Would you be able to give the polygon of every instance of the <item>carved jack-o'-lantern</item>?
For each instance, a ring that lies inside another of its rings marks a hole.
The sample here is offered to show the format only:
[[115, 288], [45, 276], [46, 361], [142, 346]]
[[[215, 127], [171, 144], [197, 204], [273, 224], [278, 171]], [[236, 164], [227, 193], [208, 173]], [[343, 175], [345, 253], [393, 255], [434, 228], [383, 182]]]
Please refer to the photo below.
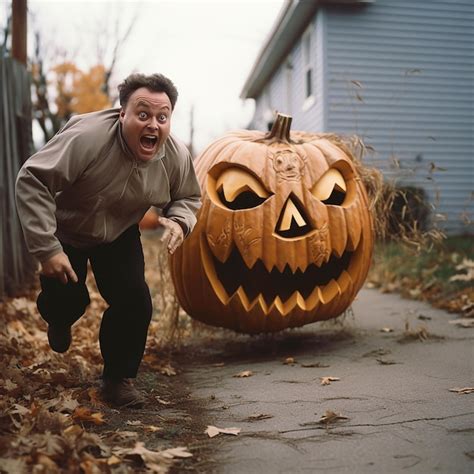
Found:
[[267, 135], [257, 131], [242, 131], [230, 133], [209, 146], [196, 161], [196, 169], [203, 193], [203, 202], [195, 229], [171, 259], [171, 270], [178, 298], [186, 313], [203, 322], [248, 333], [270, 332], [336, 317], [346, 310], [363, 284], [369, 268], [373, 245], [373, 230], [366, 192], [350, 158], [341, 148], [323, 136], [297, 132], [290, 134], [291, 117], [279, 114], [271, 132]]

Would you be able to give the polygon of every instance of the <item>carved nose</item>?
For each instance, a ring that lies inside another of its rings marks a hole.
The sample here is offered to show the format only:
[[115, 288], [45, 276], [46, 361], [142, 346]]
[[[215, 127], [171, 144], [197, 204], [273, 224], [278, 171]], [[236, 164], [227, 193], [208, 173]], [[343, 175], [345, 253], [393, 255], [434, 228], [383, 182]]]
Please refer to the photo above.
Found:
[[294, 195], [290, 195], [284, 205], [275, 230], [276, 234], [286, 238], [291, 238], [302, 237], [311, 231], [312, 227], [305, 215], [304, 209], [300, 202]]

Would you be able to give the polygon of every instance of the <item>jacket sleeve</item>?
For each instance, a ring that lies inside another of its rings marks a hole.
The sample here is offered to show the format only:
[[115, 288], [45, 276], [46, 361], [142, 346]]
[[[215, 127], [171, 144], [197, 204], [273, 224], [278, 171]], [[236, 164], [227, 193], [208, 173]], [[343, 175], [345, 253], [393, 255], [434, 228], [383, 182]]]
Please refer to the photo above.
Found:
[[165, 217], [175, 221], [182, 227], [185, 238], [192, 231], [196, 222], [196, 215], [201, 205], [201, 192], [194, 168], [191, 155], [185, 146], [179, 147], [179, 155], [174, 162], [179, 164], [169, 175], [171, 199], [170, 203], [165, 207], [164, 212]]
[[81, 175], [92, 157], [87, 146], [83, 145], [84, 141], [79, 139], [78, 133], [72, 127], [68, 127], [57, 134], [39, 151], [28, 159], [19, 171], [16, 182], [16, 205], [28, 250], [40, 261], [44, 261], [62, 251], [62, 247], [55, 235], [57, 227], [55, 213], [56, 209], [55, 196], [75, 182]]

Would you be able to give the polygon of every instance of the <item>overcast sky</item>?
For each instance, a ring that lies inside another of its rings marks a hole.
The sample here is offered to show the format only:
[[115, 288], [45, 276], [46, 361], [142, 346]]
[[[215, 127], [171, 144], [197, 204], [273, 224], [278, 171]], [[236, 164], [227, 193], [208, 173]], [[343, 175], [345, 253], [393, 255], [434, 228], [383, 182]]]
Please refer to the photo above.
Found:
[[[172, 130], [185, 141], [189, 140], [190, 107], [194, 104], [194, 146], [200, 152], [205, 145], [230, 129], [244, 128], [252, 118], [254, 107], [253, 100], [243, 101], [238, 98], [253, 64], [282, 7], [284, 0], [183, 0], [117, 1], [29, 0], [29, 9], [33, 16], [28, 27], [40, 27], [49, 48], [62, 47], [79, 66], [87, 68], [95, 64], [97, 56], [97, 43], [104, 44], [109, 38], [109, 49], [113, 44], [113, 27], [118, 17], [123, 31], [136, 13], [137, 19], [116, 68], [115, 84], [131, 72], [136, 71], [147, 73], [160, 72], [171, 78], [177, 86], [180, 94], [173, 118]], [[98, 31], [104, 35], [101, 39], [97, 39]]]

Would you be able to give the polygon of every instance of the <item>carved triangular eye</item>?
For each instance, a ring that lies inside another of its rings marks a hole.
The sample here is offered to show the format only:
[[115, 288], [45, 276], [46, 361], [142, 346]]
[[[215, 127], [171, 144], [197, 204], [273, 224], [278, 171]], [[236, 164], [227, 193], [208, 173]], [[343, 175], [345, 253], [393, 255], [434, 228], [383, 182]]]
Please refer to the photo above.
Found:
[[327, 205], [342, 205], [346, 197], [347, 187], [346, 183], [340, 171], [334, 168], [330, 168], [320, 179], [314, 186], [311, 191], [314, 197], [315, 197]]
[[246, 209], [252, 208], [261, 204], [271, 195], [260, 182], [256, 177], [241, 168], [234, 167], [225, 169], [216, 181], [216, 191], [222, 203], [227, 207], [233, 210]]

